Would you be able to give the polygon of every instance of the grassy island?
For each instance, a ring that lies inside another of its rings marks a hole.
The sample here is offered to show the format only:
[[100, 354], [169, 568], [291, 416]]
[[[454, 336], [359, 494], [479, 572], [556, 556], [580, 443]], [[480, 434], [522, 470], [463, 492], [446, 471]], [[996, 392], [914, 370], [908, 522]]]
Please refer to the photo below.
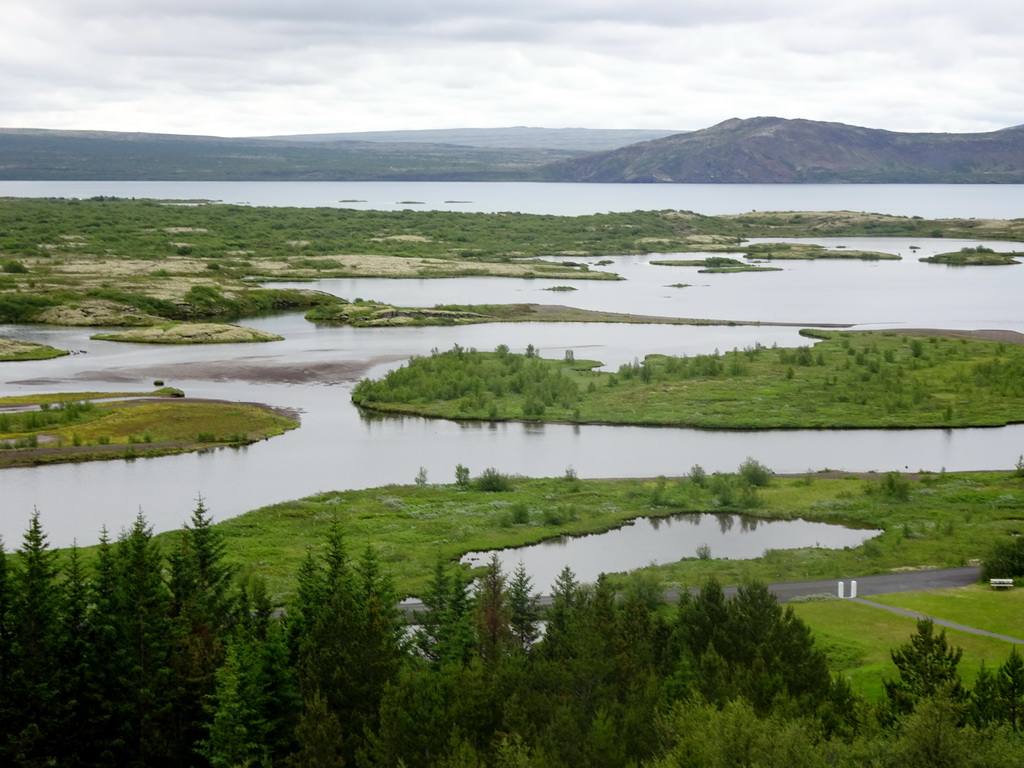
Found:
[[267, 332], [231, 324], [213, 323], [166, 323], [162, 325], [138, 328], [116, 333], [95, 334], [91, 338], [99, 340], [155, 344], [204, 344], [227, 343], [246, 343], [280, 341], [283, 337]]
[[0, 338], [0, 362], [50, 359], [70, 354], [67, 350], [62, 350], [46, 345], [6, 338]]
[[221, 445], [241, 445], [278, 434], [298, 426], [298, 421], [264, 406], [183, 398], [180, 390], [164, 388], [139, 399], [144, 393], [76, 393], [0, 398], [0, 467], [62, 462], [164, 455], [186, 452]]
[[683, 267], [716, 268], [733, 267], [743, 267], [747, 264], [740, 260], [728, 257], [709, 257], [701, 259], [659, 259], [650, 261], [650, 265], [660, 266]]
[[931, 337], [925, 339], [888, 332], [803, 331], [821, 341], [813, 347], [779, 348], [755, 347], [718, 354], [677, 357], [655, 355], [623, 365], [614, 373], [591, 370], [600, 363], [574, 361], [569, 351], [565, 360], [543, 360], [528, 350], [526, 355], [512, 354], [504, 345], [489, 353], [459, 347], [427, 357], [418, 357], [378, 381], [364, 380], [352, 391], [354, 403], [373, 410], [455, 419], [527, 420], [736, 429], [976, 427], [1024, 422], [1024, 348], [999, 342]]
[[[319, 306], [306, 313], [306, 320], [325, 325], [349, 325], [357, 327], [391, 327], [413, 325], [456, 325], [495, 322], [580, 322], [647, 324], [693, 325], [775, 325], [775, 323], [641, 315], [582, 309], [562, 305], [532, 304], [471, 305], [437, 305], [432, 308], [403, 307], [367, 300], [348, 301], [340, 298], [335, 304]], [[688, 284], [675, 284], [667, 287], [684, 288]], [[829, 327], [846, 327], [838, 324]]]
[[928, 257], [923, 257], [918, 260], [926, 263], [943, 264], [953, 266], [999, 266], [1020, 264], [1017, 258], [1024, 257], [1024, 253], [998, 253], [984, 246], [966, 247], [957, 252], [943, 253]]
[[845, 259], [870, 261], [883, 260], [901, 260], [900, 255], [881, 252], [857, 250], [837, 249], [828, 249], [821, 245], [806, 243], [773, 242], [750, 244], [744, 247], [745, 255], [749, 258], [784, 260]]

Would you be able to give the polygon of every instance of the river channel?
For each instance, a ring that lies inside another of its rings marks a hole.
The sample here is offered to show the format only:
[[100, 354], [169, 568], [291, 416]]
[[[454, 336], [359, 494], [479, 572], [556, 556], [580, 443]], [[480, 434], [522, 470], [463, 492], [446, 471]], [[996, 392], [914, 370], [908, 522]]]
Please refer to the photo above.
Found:
[[[252, 446], [153, 459], [11, 469], [0, 471], [0, 533], [9, 550], [17, 545], [32, 510], [37, 508], [53, 545], [94, 544], [103, 526], [115, 535], [142, 511], [157, 532], [182, 525], [200, 494], [218, 520], [258, 507], [329, 490], [412, 482], [422, 466], [431, 482], [451, 482], [458, 463], [475, 473], [492, 466], [507, 473], [535, 476], [561, 475], [569, 465], [582, 477], [680, 476], [698, 463], [708, 472], [733, 470], [749, 456], [782, 473], [831, 468], [855, 472], [898, 470], [964, 470], [1012, 467], [1024, 447], [1024, 424], [998, 429], [720, 432], [689, 429], [453, 422], [363, 415], [348, 400], [355, 377], [380, 374], [410, 356], [458, 345], [489, 349], [503, 343], [518, 351], [533, 343], [545, 356], [560, 357], [571, 348], [577, 358], [599, 359], [612, 368], [649, 353], [692, 354], [760, 344], [796, 345], [810, 343], [798, 335], [799, 324], [847, 323], [859, 328], [927, 327], [1024, 330], [1019, 296], [1024, 295], [1024, 266], [960, 269], [917, 263], [917, 257], [985, 241], [873, 240], [845, 239], [839, 244], [903, 254], [903, 261], [779, 262], [782, 272], [700, 275], [694, 269], [651, 266], [652, 257], [621, 256], [606, 267], [628, 279], [619, 282], [559, 281], [578, 290], [551, 294], [544, 281], [477, 278], [454, 280], [325, 280], [315, 287], [350, 298], [358, 296], [418, 306], [455, 302], [538, 302], [634, 313], [798, 324], [794, 326], [684, 326], [528, 323], [426, 328], [363, 329], [315, 327], [296, 313], [248, 320], [244, 324], [281, 334], [286, 341], [260, 345], [146, 347], [89, 340], [95, 329], [0, 325], [0, 334], [87, 352], [54, 360], [0, 364], [0, 394], [97, 389], [146, 390], [157, 377], [193, 396], [268, 403], [302, 412], [302, 428]], [[352, 365], [357, 376], [324, 374], [340, 361]], [[1022, 244], [984, 243], [998, 250], [1024, 250]]]

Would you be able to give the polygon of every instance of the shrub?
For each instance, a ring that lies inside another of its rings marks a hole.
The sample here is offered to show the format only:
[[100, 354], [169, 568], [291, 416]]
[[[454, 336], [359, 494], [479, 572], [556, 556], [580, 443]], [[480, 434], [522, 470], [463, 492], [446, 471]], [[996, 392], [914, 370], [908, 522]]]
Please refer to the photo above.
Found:
[[696, 464], [690, 469], [689, 476], [690, 480], [696, 485], [700, 487], [704, 487], [707, 477], [706, 472], [701, 465]]
[[474, 482], [478, 490], [486, 492], [506, 492], [512, 490], [512, 484], [510, 478], [493, 468], [486, 468]]
[[910, 481], [899, 472], [892, 471], [885, 474], [880, 484], [880, 492], [884, 497], [893, 501], [905, 502], [909, 500], [910, 496]]
[[21, 262], [17, 260], [11, 259], [2, 261], [2, 268], [3, 272], [13, 274], [24, 274], [29, 272], [28, 268]]
[[510, 508], [511, 519], [513, 524], [518, 525], [524, 525], [529, 523], [530, 519], [528, 506], [523, 502], [519, 501], [512, 504]]
[[770, 479], [772, 472], [764, 465], [749, 456], [745, 461], [741, 463], [738, 470], [741, 477], [746, 484], [755, 487], [765, 487], [769, 485]]
[[989, 552], [983, 561], [981, 572], [982, 581], [993, 578], [1010, 578], [1024, 576], [1024, 537], [1015, 536], [1010, 539], [998, 542]]

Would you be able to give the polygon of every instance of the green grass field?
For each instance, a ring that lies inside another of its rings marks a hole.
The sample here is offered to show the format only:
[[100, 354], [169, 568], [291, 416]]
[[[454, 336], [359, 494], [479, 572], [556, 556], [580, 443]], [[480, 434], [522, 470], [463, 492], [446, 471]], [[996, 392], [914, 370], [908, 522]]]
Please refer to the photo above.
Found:
[[[883, 693], [882, 679], [896, 679], [897, 671], [891, 660], [890, 650], [908, 641], [916, 628], [916, 620], [880, 609], [851, 602], [836, 600], [793, 604], [794, 612], [813, 629], [817, 641], [827, 652], [832, 671], [847, 678], [857, 692], [872, 700], [880, 699]], [[966, 684], [972, 686], [982, 662], [992, 670], [1004, 662], [1014, 646], [1007, 642], [946, 628], [947, 639], [951, 645], [962, 648], [964, 654], [958, 669]], [[967, 602], [978, 600], [987, 607], [948, 612], [952, 615], [938, 616], [972, 627], [1003, 633], [999, 627], [1009, 623], [1020, 625], [1020, 621], [1009, 618], [1012, 612], [1019, 612], [1024, 600], [1016, 597], [1003, 603], [985, 601], [982, 587], [968, 587], [959, 591]], [[947, 589], [933, 592], [912, 592], [872, 597], [871, 601], [907, 607], [924, 612], [921, 607], [935, 601], [946, 602], [941, 596]]]

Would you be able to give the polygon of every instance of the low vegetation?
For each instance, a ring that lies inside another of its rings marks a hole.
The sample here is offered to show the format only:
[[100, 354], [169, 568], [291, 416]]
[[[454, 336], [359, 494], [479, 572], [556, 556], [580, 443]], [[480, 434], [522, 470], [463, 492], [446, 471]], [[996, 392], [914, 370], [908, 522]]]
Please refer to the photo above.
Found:
[[584, 259], [622, 254], [713, 251], [746, 253], [742, 240], [752, 237], [873, 236], [964, 237], [1015, 240], [1024, 238], [1022, 222], [963, 219], [932, 220], [871, 214], [753, 213], [736, 216], [709, 216], [677, 211], [642, 211], [573, 217], [422, 211], [363, 211], [347, 209], [264, 208], [221, 204], [167, 205], [158, 201], [101, 198], [88, 199], [0, 199], [0, 323], [45, 322], [84, 325], [160, 325], [167, 321], [228, 320], [264, 312], [334, 304], [334, 298], [312, 290], [256, 288], [251, 280], [311, 280], [326, 277], [392, 277], [421, 278], [478, 275], [564, 279], [617, 279], [613, 273], [591, 268]]
[[900, 255], [880, 252], [846, 249], [829, 249], [817, 244], [807, 243], [771, 242], [750, 244], [744, 246], [744, 254], [748, 258], [779, 260], [849, 259], [853, 259], [866, 261], [887, 260], [901, 260]]
[[742, 350], [688, 357], [652, 356], [623, 365], [615, 373], [592, 370], [601, 363], [575, 361], [568, 352], [565, 360], [543, 360], [531, 352], [513, 355], [504, 345], [489, 354], [460, 347], [413, 360], [376, 381], [364, 380], [352, 392], [353, 403], [375, 410], [455, 419], [528, 420], [679, 426], [725, 429], [828, 428], [895, 428], [993, 426], [1024, 421], [1024, 348], [999, 342], [911, 337], [892, 332], [803, 331], [819, 341], [814, 347], [770, 348], [759, 345]]
[[62, 350], [46, 345], [6, 338], [0, 338], [0, 362], [51, 359], [69, 354], [68, 350]]
[[[496, 322], [569, 322], [692, 325], [758, 325], [761, 323], [699, 318], [686, 318], [631, 314], [574, 308], [562, 305], [534, 304], [448, 305], [437, 305], [432, 308], [404, 307], [369, 300], [357, 299], [350, 302], [339, 298], [336, 303], [320, 305], [308, 311], [305, 316], [308, 321], [324, 325], [349, 325], [357, 327], [394, 327], [414, 325], [457, 325]], [[670, 287], [687, 287], [684, 283]]]
[[98, 340], [155, 344], [203, 344], [226, 343], [246, 343], [280, 341], [284, 337], [264, 331], [230, 324], [216, 323], [166, 323], [162, 325], [139, 328], [121, 332], [95, 334], [91, 338]]
[[926, 263], [943, 264], [953, 266], [999, 266], [1020, 264], [1018, 258], [1024, 257], [1024, 253], [997, 253], [993, 249], [982, 246], [966, 247], [957, 252], [943, 253], [928, 257], [923, 257], [918, 260]]
[[182, 400], [180, 390], [164, 387], [148, 399], [132, 399], [131, 393], [87, 393], [0, 398], [0, 468], [20, 465], [164, 455], [223, 445], [241, 445], [278, 434], [298, 426], [297, 421], [260, 406], [197, 400]]
[[[425, 482], [360, 491], [329, 492], [248, 512], [217, 525], [231, 543], [233, 561], [256, 570], [283, 601], [295, 588], [290, 576], [308, 547], [334, 519], [342, 523], [354, 548], [374, 547], [393, 575], [402, 594], [421, 594], [436, 559], [453, 561], [470, 552], [520, 546], [562, 535], [579, 535], [609, 530], [635, 518], [683, 513], [724, 514], [745, 525], [761, 519], [800, 519], [883, 531], [857, 548], [835, 550], [816, 548], [768, 551], [755, 560], [723, 560], [714, 553], [640, 570], [666, 586], [695, 586], [710, 575], [732, 584], [753, 580], [776, 581], [853, 577], [910, 568], [958, 567], [988, 557], [995, 547], [1023, 531], [1019, 520], [1024, 503], [1024, 482], [1008, 473], [882, 474], [837, 477], [827, 474], [777, 477], [756, 461], [732, 474], [706, 474], [696, 466], [685, 477], [644, 480], [584, 480], [571, 473], [552, 479], [514, 478], [492, 469], [454, 473], [450, 482]], [[624, 587], [623, 577], [616, 576], [612, 583]]]

